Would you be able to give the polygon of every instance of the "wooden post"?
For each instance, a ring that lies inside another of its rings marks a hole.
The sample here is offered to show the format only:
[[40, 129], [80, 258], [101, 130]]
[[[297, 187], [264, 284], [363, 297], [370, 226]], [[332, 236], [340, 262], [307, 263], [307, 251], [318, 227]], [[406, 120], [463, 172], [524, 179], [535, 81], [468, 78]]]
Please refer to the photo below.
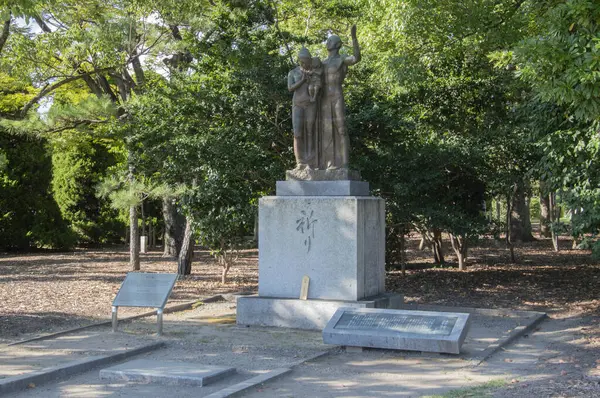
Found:
[[307, 300], [308, 295], [309, 283], [310, 279], [309, 277], [305, 275], [302, 279], [301, 291], [300, 296], [299, 298], [302, 300]]
[[117, 315], [118, 307], [114, 306], [112, 306], [112, 332], [116, 332], [117, 330], [117, 323], [118, 325]]
[[158, 336], [161, 336], [163, 332], [163, 309], [161, 308], [157, 308], [157, 332]]

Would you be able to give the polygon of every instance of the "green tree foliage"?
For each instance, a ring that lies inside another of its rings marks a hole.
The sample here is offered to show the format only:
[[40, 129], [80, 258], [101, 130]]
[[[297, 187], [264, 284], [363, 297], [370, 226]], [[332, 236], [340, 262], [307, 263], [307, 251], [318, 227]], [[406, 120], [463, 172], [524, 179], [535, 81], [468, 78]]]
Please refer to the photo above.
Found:
[[115, 243], [121, 240], [125, 225], [119, 220], [117, 211], [111, 208], [107, 200], [97, 196], [97, 187], [109, 168], [115, 165], [116, 161], [115, 156], [103, 145], [82, 134], [77, 137], [65, 137], [64, 141], [55, 136], [52, 154], [53, 177], [52, 186], [54, 197], [60, 208], [63, 216], [69, 223], [78, 236], [80, 242], [89, 244], [108, 243]]
[[[230, 266], [231, 251], [237, 247], [244, 236], [251, 235], [254, 224], [258, 197], [273, 190], [275, 181], [292, 163], [288, 97], [284, 78], [290, 66], [285, 57], [278, 54], [279, 36], [275, 29], [263, 28], [270, 17], [268, 8], [218, 10], [215, 15], [211, 46], [196, 43], [192, 52], [199, 61], [193, 68], [194, 74], [172, 73], [170, 81], [157, 81], [146, 93], [130, 103], [127, 109], [130, 116], [125, 127], [130, 132], [134, 161], [137, 171], [158, 182], [170, 186], [187, 186], [187, 191], [180, 199], [201, 243], [211, 249], [223, 267], [223, 281]], [[231, 24], [228, 18], [235, 16], [235, 24]]]
[[600, 3], [592, 0], [572, 0], [561, 2], [552, 2], [533, 0], [528, 3], [528, 11], [531, 18], [528, 34], [524, 39], [512, 48], [496, 54], [494, 58], [500, 67], [511, 63], [516, 65], [516, 75], [533, 88], [536, 95], [537, 110], [535, 136], [543, 156], [539, 164], [538, 174], [552, 191], [562, 191], [561, 197], [574, 214], [572, 222], [574, 236], [590, 232], [597, 233], [600, 227], [600, 187], [600, 176], [597, 159], [600, 142], [598, 135], [600, 119], [600, 23]]
[[[519, 11], [520, 1], [482, 1], [466, 5], [458, 1], [382, 1], [365, 3], [369, 22], [359, 30], [359, 39], [367, 49], [360, 72], [350, 76], [348, 95], [350, 121], [356, 152], [354, 159], [373, 186], [380, 189], [388, 204], [389, 218], [392, 225], [411, 224], [431, 238], [433, 246], [441, 230], [462, 237], [461, 241], [468, 242], [491, 227], [481, 214], [484, 199], [510, 190], [515, 180], [523, 179], [535, 154], [529, 139], [519, 107], [527, 88], [515, 79], [510, 71], [497, 69], [488, 59], [489, 54], [520, 39], [520, 29], [525, 22]], [[435, 255], [437, 261], [443, 261], [442, 257]]]
[[24, 250], [32, 248], [46, 248], [65, 249], [70, 247], [75, 241], [67, 223], [62, 219], [60, 211], [52, 195], [51, 187], [52, 169], [51, 159], [45, 140], [37, 138], [29, 138], [0, 131], [0, 150], [5, 160], [5, 167], [0, 170], [0, 234], [1, 250]]
[[[48, 141], [40, 137], [12, 134], [0, 126], [0, 250], [25, 250], [33, 248], [43, 248], [66, 249], [75, 243], [74, 237], [62, 217], [51, 191], [52, 167]], [[9, 117], [32, 97], [33, 88], [0, 72], [0, 116]]]

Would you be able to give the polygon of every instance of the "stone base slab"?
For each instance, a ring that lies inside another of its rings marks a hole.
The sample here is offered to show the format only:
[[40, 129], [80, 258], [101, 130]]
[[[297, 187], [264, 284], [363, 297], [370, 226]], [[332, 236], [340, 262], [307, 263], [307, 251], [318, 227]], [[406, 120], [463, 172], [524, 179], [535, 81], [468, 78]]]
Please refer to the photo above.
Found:
[[276, 186], [276, 195], [279, 196], [369, 196], [369, 183], [361, 181], [342, 180], [338, 181], [300, 181], [290, 180], [288, 181], [277, 181]]
[[309, 181], [319, 181], [342, 180], [353, 180], [360, 181], [361, 177], [358, 171], [346, 169], [327, 169], [323, 170], [317, 169], [303, 168], [305, 169], [295, 169], [286, 171], [286, 180]]
[[159, 361], [144, 359], [138, 359], [105, 369], [100, 371], [100, 378], [108, 380], [123, 380], [148, 383], [152, 382], [171, 385], [200, 386], [204, 386], [232, 375], [236, 373], [236, 369], [232, 367], [212, 366], [197, 363], [193, 363], [169, 361]]
[[237, 325], [259, 326], [280, 327], [313, 330], [322, 330], [339, 307], [367, 308], [399, 308], [403, 302], [403, 296], [395, 293], [386, 293], [378, 296], [358, 301], [330, 300], [303, 300], [297, 299], [253, 296], [247, 297], [238, 297], [237, 302], [237, 316], [236, 321]]

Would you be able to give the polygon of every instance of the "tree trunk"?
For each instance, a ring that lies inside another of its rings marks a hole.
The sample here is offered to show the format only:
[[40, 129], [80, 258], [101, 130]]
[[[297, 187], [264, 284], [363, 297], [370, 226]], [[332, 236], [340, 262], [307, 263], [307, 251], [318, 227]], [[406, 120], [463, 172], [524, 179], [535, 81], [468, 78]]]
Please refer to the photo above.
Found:
[[224, 261], [222, 265], [222, 268], [221, 283], [225, 285], [228, 272], [231, 266], [232, 265], [228, 262]]
[[419, 250], [422, 251], [424, 250], [426, 241], [425, 237], [422, 234], [419, 245]]
[[157, 244], [157, 237], [156, 239], [157, 233], [157, 226], [153, 225], [150, 226], [151, 234], [151, 246], [154, 248], [156, 248]]
[[400, 255], [401, 259], [401, 271], [403, 276], [406, 276], [406, 234], [407, 228], [406, 230], [406, 225], [403, 225], [401, 231], [400, 251], [401, 251]]
[[529, 242], [535, 240], [531, 232], [530, 210], [529, 205], [529, 199], [527, 196], [527, 183], [524, 181], [519, 181], [515, 186], [516, 188], [513, 195], [512, 202], [512, 210], [510, 213], [511, 217], [510, 221], [511, 225], [511, 241]]
[[258, 213], [256, 213], [254, 219], [253, 238], [254, 242], [258, 243], [259, 231], [259, 220]]
[[[572, 242], [572, 248], [573, 250], [580, 249], [579, 245], [581, 242], [583, 237], [580, 235], [572, 234], [573, 241]], [[570, 210], [570, 221], [571, 227], [573, 224], [573, 218], [578, 216], [577, 215], [582, 211], [578, 208], [575, 208]]]
[[180, 275], [190, 275], [193, 257], [194, 243], [193, 235], [192, 230], [191, 219], [187, 217], [183, 237], [183, 242], [180, 249], [178, 259], [178, 268], [177, 273]]
[[141, 235], [143, 236], [147, 236], [146, 223], [146, 217], [144, 209], [144, 202], [143, 200], [140, 206], [142, 223], [141, 224]]
[[558, 252], [559, 248], [558, 235], [555, 230], [555, 226], [560, 214], [560, 209], [557, 218], [555, 199], [555, 193], [550, 193], [549, 198], [550, 218], [551, 228], [551, 237], [553, 245], [554, 251]]
[[543, 181], [539, 181], [539, 189], [540, 193], [539, 197], [540, 203], [540, 229], [539, 233], [540, 237], [545, 237], [547, 238], [551, 236], [550, 225], [550, 202], [549, 195], [547, 191], [546, 183]]
[[499, 197], [495, 199], [496, 205], [496, 210], [497, 220], [500, 221], [502, 220], [501, 213], [501, 208], [500, 199]]
[[435, 264], [444, 264], [445, 262], [443, 254], [441, 231], [438, 229], [434, 229], [431, 239], [432, 248], [434, 259]]
[[178, 257], [183, 240], [184, 230], [185, 230], [184, 226], [186, 222], [185, 218], [177, 211], [177, 207], [173, 199], [169, 198], [163, 198], [162, 205], [162, 209], [165, 227], [164, 231], [163, 246], [164, 244], [163, 257]]
[[138, 215], [137, 206], [133, 205], [135, 206], [130, 206], [130, 268], [132, 271], [136, 271], [140, 270], [140, 240], [138, 224]]
[[550, 218], [550, 200], [548, 195], [544, 194], [540, 196], [540, 237], [551, 237]]
[[1, 53], [10, 33], [10, 25], [12, 17], [10, 12], [9, 10], [9, 15], [8, 19], [4, 21], [3, 25], [2, 32], [0, 35], [0, 53]]
[[452, 247], [457, 257], [458, 261], [459, 270], [462, 271], [464, 270], [465, 261], [467, 256], [467, 250], [468, 250], [466, 237], [462, 236], [456, 236], [450, 233], [450, 238]]
[[[508, 249], [509, 247], [510, 253], [511, 263], [515, 263], [516, 261], [513, 244], [511, 238], [512, 233], [511, 229], [511, 196], [507, 195], [506, 199], [507, 199], [506, 225], [506, 242]], [[516, 183], [513, 191], [517, 190]]]

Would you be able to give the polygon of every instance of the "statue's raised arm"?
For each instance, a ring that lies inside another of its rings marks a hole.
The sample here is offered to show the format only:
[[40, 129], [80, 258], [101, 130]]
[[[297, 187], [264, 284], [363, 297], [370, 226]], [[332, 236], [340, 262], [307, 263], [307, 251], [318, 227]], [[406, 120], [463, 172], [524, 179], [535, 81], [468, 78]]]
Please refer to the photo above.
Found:
[[357, 38], [356, 33], [356, 25], [353, 25], [351, 29], [351, 33], [353, 49], [353, 54], [354, 55], [345, 57], [344, 62], [344, 64], [349, 65], [347, 66], [353, 65], [359, 62], [360, 62], [361, 58], [360, 49]]
[[320, 99], [319, 110], [320, 128], [318, 137], [318, 164], [320, 169], [348, 169], [349, 159], [349, 142], [346, 125], [346, 110], [343, 89], [343, 83], [347, 73], [348, 67], [360, 61], [361, 56], [356, 34], [356, 26], [352, 26], [351, 32], [354, 53], [350, 57], [339, 53], [342, 46], [342, 41], [340, 37], [334, 34], [328, 37], [326, 44], [328, 56], [322, 63], [323, 67], [323, 94]]

